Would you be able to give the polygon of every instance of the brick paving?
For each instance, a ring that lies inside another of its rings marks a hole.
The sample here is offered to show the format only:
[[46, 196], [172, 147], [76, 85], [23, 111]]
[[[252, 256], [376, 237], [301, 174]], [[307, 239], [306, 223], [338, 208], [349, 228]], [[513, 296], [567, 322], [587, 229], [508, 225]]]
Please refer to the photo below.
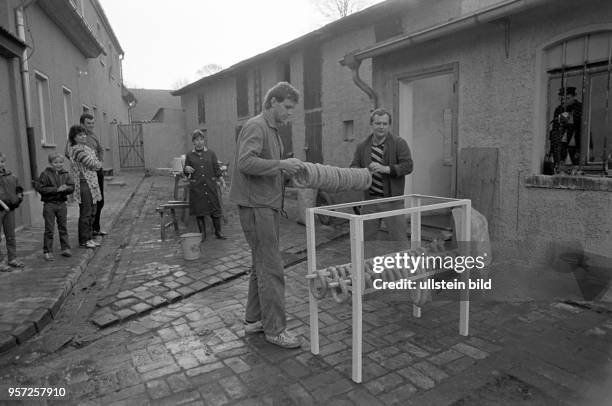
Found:
[[[47, 325], [58, 312], [62, 304], [85, 269], [94, 252], [90, 250], [79, 248], [77, 238], [78, 205], [69, 205], [68, 218], [68, 229], [73, 257], [67, 258], [59, 256], [59, 238], [56, 231], [54, 238], [55, 262], [46, 262], [42, 256], [42, 243], [44, 228], [42, 217], [34, 219], [34, 225], [20, 229], [17, 233], [17, 256], [26, 264], [25, 268], [0, 273], [0, 353], [26, 341]], [[143, 175], [126, 173], [121, 176], [107, 179], [105, 189], [106, 199], [102, 214], [102, 226], [110, 229], [115, 219], [130, 199], [142, 180]], [[4, 242], [1, 249], [4, 250]]]
[[[248, 257], [236, 258], [245, 251], [234, 213], [226, 230], [232, 237], [226, 241], [211, 240], [204, 244], [206, 254], [200, 261], [183, 261], [176, 238], [161, 244], [153, 201], [163, 195], [165, 178], [152, 178], [142, 183], [148, 199], [113, 273], [109, 274], [98, 302], [101, 308], [133, 310], [122, 322], [100, 330], [100, 337], [79, 348], [68, 348], [40, 359], [9, 353], [0, 358], [0, 380], [3, 384], [66, 387], [72, 404], [89, 405], [311, 405], [464, 405], [515, 404], [608, 405], [612, 395], [612, 324], [610, 307], [600, 303], [577, 303], [565, 300], [510, 302], [472, 301], [469, 337], [458, 336], [458, 303], [436, 300], [423, 306], [423, 318], [413, 318], [411, 304], [386, 294], [367, 295], [364, 304], [363, 383], [357, 384], [351, 380], [351, 307], [326, 298], [319, 303], [320, 355], [311, 355], [309, 344], [309, 317], [305, 262], [296, 261], [304, 240], [304, 229], [291, 220], [283, 220], [283, 245], [295, 255], [288, 255], [287, 282], [286, 298], [289, 328], [303, 338], [301, 349], [284, 350], [267, 343], [262, 334], [244, 335], [242, 324], [248, 285], [247, 277], [238, 273], [224, 281], [185, 295], [177, 301], [138, 313], [133, 307], [146, 302], [148, 289], [162, 285], [164, 293], [197, 282], [193, 276], [217, 262], [235, 262], [242, 273], [248, 266]], [[321, 247], [318, 258], [320, 265], [346, 262], [347, 239], [338, 239]], [[339, 234], [337, 229], [328, 229], [329, 239]]]
[[[91, 317], [92, 322], [100, 327], [107, 327], [121, 321], [137, 317], [141, 314], [166, 305], [247, 273], [251, 266], [250, 250], [241, 230], [236, 206], [224, 201], [227, 223], [222, 227], [227, 240], [215, 239], [211, 221], [207, 219], [207, 240], [200, 245], [201, 259], [188, 261], [183, 259], [179, 237], [170, 232], [167, 241], [161, 241], [159, 225], [155, 225], [159, 218], [154, 208], [168, 200], [168, 192], [172, 187], [172, 177], [156, 177], [142, 185], [147, 196], [145, 205], [134, 230], [128, 246], [122, 252], [122, 260], [97, 304], [99, 308]], [[306, 253], [305, 228], [296, 224], [297, 212], [297, 200], [288, 198], [286, 202], [288, 218], [281, 218], [281, 246], [286, 262], [305, 259]], [[347, 233], [346, 226], [326, 227], [318, 225], [317, 244], [322, 244]], [[197, 232], [195, 222], [187, 220], [187, 224], [181, 224], [180, 233]]]

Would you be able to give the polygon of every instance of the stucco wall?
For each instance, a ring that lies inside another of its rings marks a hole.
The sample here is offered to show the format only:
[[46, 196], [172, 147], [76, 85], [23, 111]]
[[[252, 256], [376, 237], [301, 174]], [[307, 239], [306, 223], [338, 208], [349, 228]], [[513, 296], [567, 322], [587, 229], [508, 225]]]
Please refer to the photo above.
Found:
[[[27, 8], [26, 12], [30, 30], [35, 40], [35, 49], [29, 61], [33, 119], [39, 144], [38, 165], [46, 165], [46, 155], [53, 150], [63, 151], [67, 137], [64, 115], [63, 85], [72, 92], [72, 102], [73, 122], [76, 124], [82, 111], [82, 104], [97, 109], [96, 133], [107, 150], [105, 156], [105, 167], [114, 167], [114, 157], [110, 144], [116, 142], [116, 136], [111, 130], [110, 124], [114, 119], [119, 123], [128, 123], [127, 104], [122, 100], [118, 69], [115, 65], [114, 71], [110, 71], [111, 63], [108, 56], [101, 56], [107, 65], [102, 65], [99, 58], [86, 59], [73, 43], [66, 38], [60, 28], [55, 25], [38, 6], [35, 4]], [[35, 71], [40, 72], [48, 77], [52, 123], [55, 145], [40, 146], [40, 116], [36, 91]], [[102, 27], [99, 40], [106, 48], [109, 44], [108, 35]], [[106, 49], [109, 54], [117, 54], [111, 43], [111, 49]], [[88, 11], [92, 6], [86, 2], [86, 15], [93, 13]], [[89, 22], [95, 30], [96, 23]], [[94, 21], [93, 17], [87, 17]]]
[[[323, 155], [325, 164], [346, 167], [350, 164], [356, 145], [370, 133], [369, 114], [371, 103], [368, 96], [353, 83], [351, 70], [339, 64], [338, 60], [351, 50], [363, 48], [374, 43], [374, 31], [371, 26], [336, 37], [325, 43], [322, 51], [323, 59]], [[372, 83], [372, 65], [371, 60], [366, 60], [361, 64], [359, 72], [362, 79], [371, 86]], [[344, 126], [343, 121], [354, 120], [354, 139], [349, 141], [344, 141]]]
[[586, 247], [601, 253], [605, 246], [608, 253], [612, 251], [611, 238], [608, 230], [612, 230], [612, 217], [599, 215], [601, 211], [611, 213], [612, 197], [609, 193], [526, 188], [522, 179], [536, 168], [542, 158], [531, 153], [539, 147], [542, 152], [546, 135], [545, 127], [537, 113], [536, 98], [547, 82], [536, 80], [541, 74], [536, 67], [536, 49], [560, 34], [585, 25], [612, 22], [612, 3], [603, 1], [571, 2], [563, 0], [549, 6], [541, 7], [510, 17], [509, 52], [506, 57], [504, 31], [501, 25], [487, 24], [424, 44], [401, 50], [375, 62], [374, 84], [381, 93], [385, 104], [393, 101], [394, 75], [457, 62], [459, 67], [458, 147], [499, 147], [499, 159], [498, 205], [493, 220], [496, 238], [542, 238], [579, 241]]
[[172, 159], [186, 153], [189, 147], [184, 136], [185, 132], [185, 120], [183, 110], [166, 109], [164, 112], [164, 122], [157, 122], [143, 123], [143, 135], [145, 162], [145, 168], [151, 170], [171, 167]]

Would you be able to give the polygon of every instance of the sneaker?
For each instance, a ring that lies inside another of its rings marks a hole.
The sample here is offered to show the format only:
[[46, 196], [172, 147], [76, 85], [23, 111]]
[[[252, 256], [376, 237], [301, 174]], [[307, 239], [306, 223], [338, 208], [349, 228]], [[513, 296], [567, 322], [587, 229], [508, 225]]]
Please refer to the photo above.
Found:
[[44, 259], [47, 261], [54, 261], [54, 258], [52, 254], [48, 252], [45, 252], [43, 255]]
[[90, 240], [83, 244], [80, 244], [80, 247], [83, 248], [93, 249], [97, 247], [93, 242], [93, 241]]
[[62, 256], [67, 257], [71, 257], [72, 255], [71, 251], [70, 249], [66, 249], [61, 252], [61, 254]]
[[100, 245], [102, 244], [94, 240], [89, 240], [88, 242], [92, 244], [96, 247], [102, 246]]
[[267, 335], [265, 337], [267, 341], [283, 348], [291, 349], [295, 348], [299, 348], [301, 345], [300, 339], [289, 332], [285, 328], [282, 332], [275, 336]]
[[243, 321], [244, 326], [244, 330], [246, 334], [252, 334], [256, 333], [263, 332], [263, 326], [261, 321], [249, 322], [245, 321]]
[[93, 231], [93, 236], [106, 236], [108, 233], [104, 231], [98, 230], [100, 231]]

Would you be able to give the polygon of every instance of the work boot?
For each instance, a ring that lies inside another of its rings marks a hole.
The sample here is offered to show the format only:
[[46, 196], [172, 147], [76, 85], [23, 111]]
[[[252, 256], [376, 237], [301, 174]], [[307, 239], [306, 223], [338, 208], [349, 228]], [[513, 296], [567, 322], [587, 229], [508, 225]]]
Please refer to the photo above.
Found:
[[226, 240], [227, 238], [221, 232], [221, 219], [217, 217], [213, 217], [212, 219], [213, 221], [213, 225], [215, 230], [215, 234], [217, 239]]

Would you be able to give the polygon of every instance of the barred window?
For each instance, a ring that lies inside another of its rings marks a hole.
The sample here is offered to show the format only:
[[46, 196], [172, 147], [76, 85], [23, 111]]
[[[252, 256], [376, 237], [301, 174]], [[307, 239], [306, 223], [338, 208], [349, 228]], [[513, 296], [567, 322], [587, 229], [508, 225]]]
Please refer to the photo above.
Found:
[[600, 165], [606, 160], [612, 149], [612, 139], [609, 134], [612, 127], [611, 102], [612, 38], [612, 31], [605, 31], [568, 38], [547, 48], [544, 55], [547, 77], [547, 156], [554, 161], [556, 169], [561, 169], [565, 166], [588, 165]]

